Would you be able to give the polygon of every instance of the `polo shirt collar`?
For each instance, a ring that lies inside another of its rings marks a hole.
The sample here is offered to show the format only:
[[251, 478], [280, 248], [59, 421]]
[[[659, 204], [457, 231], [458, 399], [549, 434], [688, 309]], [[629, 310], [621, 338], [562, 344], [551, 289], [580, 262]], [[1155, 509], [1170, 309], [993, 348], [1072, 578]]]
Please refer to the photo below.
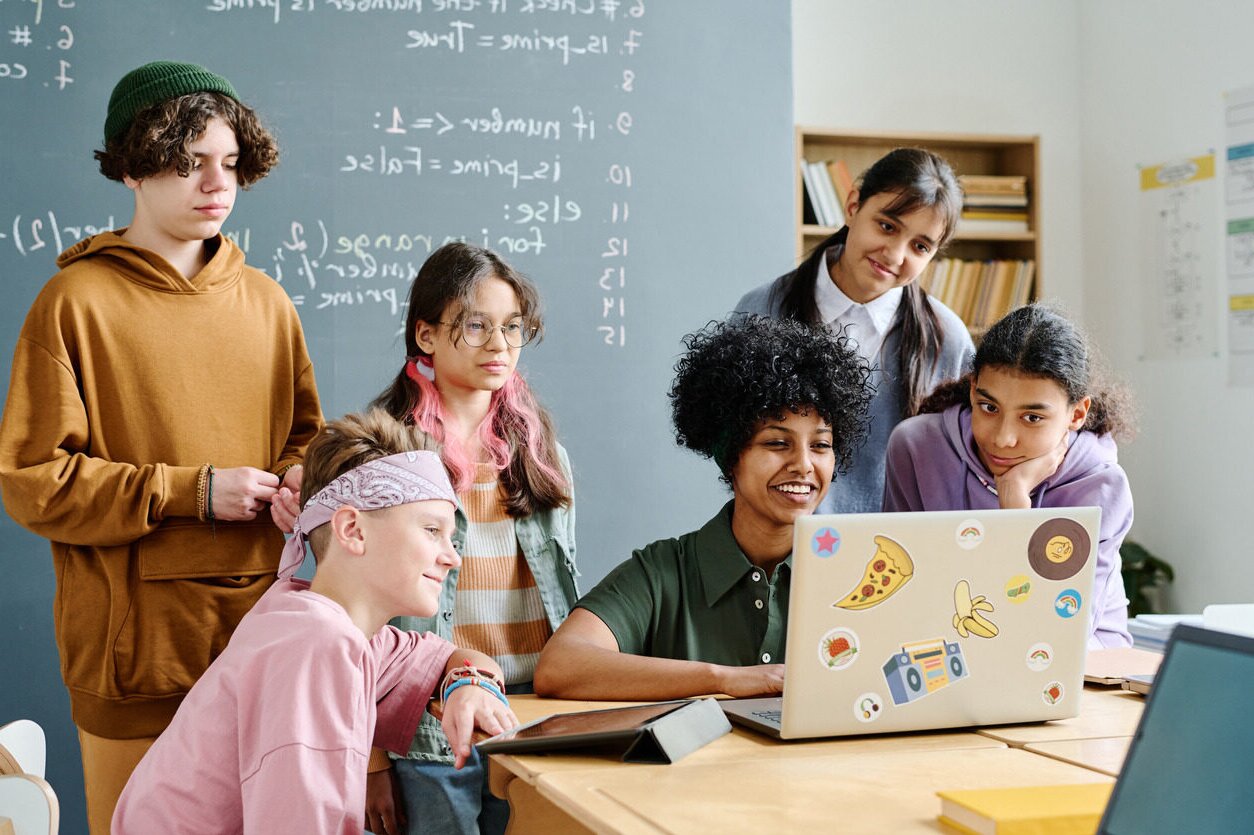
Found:
[[[708, 522], [698, 531], [696, 539], [696, 559], [707, 606], [712, 607], [751, 571], [757, 568], [743, 552], [732, 534], [731, 523], [734, 499], [727, 502], [717, 515]], [[776, 570], [787, 566], [790, 572], [791, 553]]]

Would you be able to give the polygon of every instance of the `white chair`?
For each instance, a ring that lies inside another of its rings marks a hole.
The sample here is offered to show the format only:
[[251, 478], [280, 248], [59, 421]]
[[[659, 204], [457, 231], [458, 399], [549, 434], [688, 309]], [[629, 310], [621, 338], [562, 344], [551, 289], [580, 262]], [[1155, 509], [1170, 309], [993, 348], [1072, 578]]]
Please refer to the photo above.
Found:
[[44, 779], [46, 763], [46, 739], [41, 727], [33, 721], [22, 719], [0, 726], [0, 835], [56, 835], [59, 825], [59, 805], [54, 791]]
[[59, 824], [59, 804], [51, 786], [41, 777], [28, 774], [12, 774], [0, 776], [0, 835], [57, 835]]
[[26, 719], [21, 719], [0, 726], [0, 775], [9, 774], [28, 774], [43, 778], [45, 774], [46, 760], [46, 739], [42, 729], [36, 722]]

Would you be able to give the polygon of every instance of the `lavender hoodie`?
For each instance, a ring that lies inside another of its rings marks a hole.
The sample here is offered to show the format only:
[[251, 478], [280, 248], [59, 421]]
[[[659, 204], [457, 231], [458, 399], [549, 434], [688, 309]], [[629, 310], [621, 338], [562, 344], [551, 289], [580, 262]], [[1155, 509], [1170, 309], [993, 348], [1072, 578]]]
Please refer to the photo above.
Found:
[[[1132, 645], [1127, 628], [1127, 600], [1122, 579], [1119, 549], [1133, 521], [1133, 503], [1126, 475], [1118, 464], [1116, 444], [1110, 436], [1083, 431], [1069, 433], [1069, 449], [1058, 471], [1031, 492], [1032, 507], [1098, 506], [1102, 509], [1090, 626], [1089, 649]], [[953, 405], [941, 413], [920, 415], [901, 422], [890, 436], [886, 460], [886, 479], [883, 506], [884, 511], [928, 511], [999, 508], [999, 499], [987, 486], [995, 481], [976, 453], [971, 430], [969, 405]]]

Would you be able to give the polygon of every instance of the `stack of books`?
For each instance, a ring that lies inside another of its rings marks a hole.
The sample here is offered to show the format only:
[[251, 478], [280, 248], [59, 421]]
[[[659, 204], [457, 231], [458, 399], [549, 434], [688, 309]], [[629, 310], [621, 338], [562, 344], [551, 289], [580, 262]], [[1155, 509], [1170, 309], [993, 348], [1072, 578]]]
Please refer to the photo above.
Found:
[[1205, 626], [1202, 614], [1142, 614], [1128, 620], [1128, 628], [1136, 648], [1159, 652], [1163, 652], [1174, 628], [1181, 623], [1201, 627]]
[[1035, 263], [1031, 260], [966, 260], [954, 258], [935, 259], [920, 278], [920, 287], [943, 303], [962, 318], [973, 333], [981, 333], [1012, 310], [1029, 302], [1032, 297]]
[[802, 160], [800, 164], [804, 191], [803, 204], [803, 221], [837, 229], [845, 224], [844, 208], [853, 185], [851, 176], [844, 160], [824, 160], [812, 161]]
[[959, 226], [960, 232], [972, 234], [1003, 232], [1029, 232], [1027, 178], [1023, 175], [960, 175], [959, 179], [964, 192], [964, 203]]
[[937, 792], [941, 800], [940, 822], [944, 831], [975, 835], [1089, 835], [1096, 831], [1113, 789], [1113, 783], [1085, 783], [1080, 784], [944, 791]]

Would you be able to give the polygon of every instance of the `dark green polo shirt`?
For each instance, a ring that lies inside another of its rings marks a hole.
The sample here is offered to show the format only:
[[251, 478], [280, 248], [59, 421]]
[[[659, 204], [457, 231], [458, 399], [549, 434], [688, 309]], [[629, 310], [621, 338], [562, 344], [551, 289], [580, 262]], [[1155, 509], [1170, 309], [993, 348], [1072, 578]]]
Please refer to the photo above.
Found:
[[731, 534], [732, 501], [701, 529], [675, 539], [661, 540], [634, 552], [632, 558], [617, 567], [576, 605], [596, 614], [612, 630], [623, 653], [740, 666], [784, 662], [791, 556], [778, 566], [769, 581], [765, 571], [751, 564]]

